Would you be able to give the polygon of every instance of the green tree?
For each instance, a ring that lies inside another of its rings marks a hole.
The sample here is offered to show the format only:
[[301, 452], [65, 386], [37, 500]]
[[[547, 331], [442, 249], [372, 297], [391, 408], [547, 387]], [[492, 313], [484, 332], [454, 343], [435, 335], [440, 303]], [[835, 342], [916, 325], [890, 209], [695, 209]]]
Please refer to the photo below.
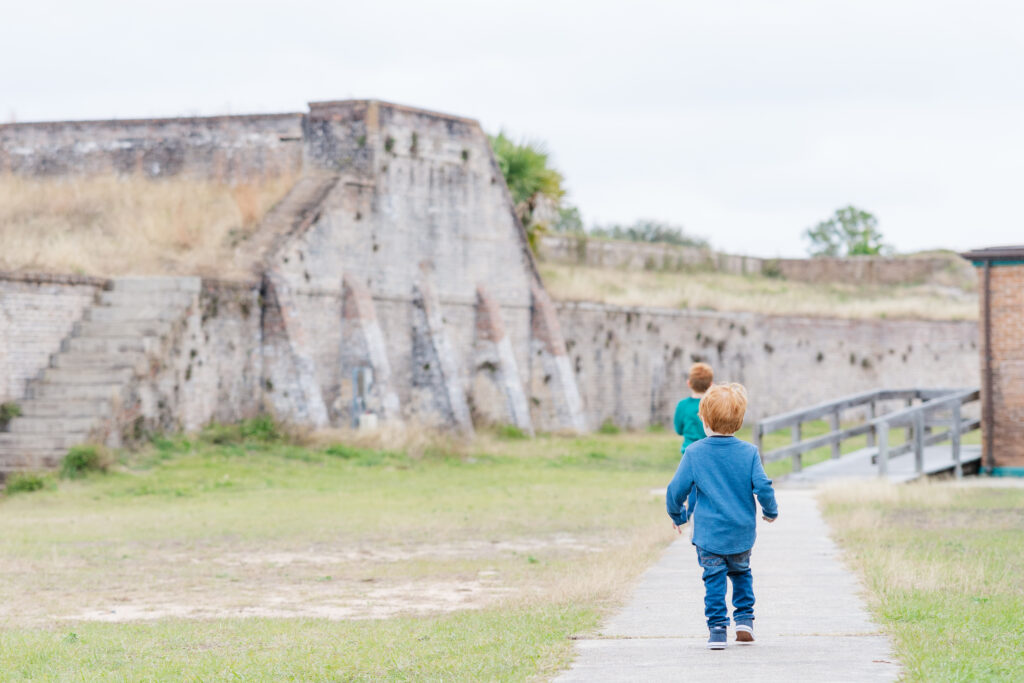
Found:
[[709, 245], [706, 239], [690, 235], [680, 226], [649, 219], [640, 219], [629, 225], [612, 224], [608, 226], [596, 226], [591, 229], [590, 234], [597, 237], [642, 242], [660, 243], [707, 248]]
[[571, 231], [577, 224], [582, 225], [575, 207], [563, 206], [565, 194], [563, 174], [550, 166], [549, 153], [543, 143], [535, 141], [515, 142], [502, 131], [495, 136], [489, 136], [491, 145], [514, 202], [516, 213], [526, 229], [531, 248], [536, 251], [538, 237], [553, 228], [560, 231]]
[[833, 216], [806, 230], [804, 236], [809, 242], [809, 253], [816, 257], [840, 257], [862, 255], [876, 255], [887, 253], [891, 248], [883, 242], [883, 237], [877, 228], [878, 222], [876, 217], [870, 213], [850, 205], [836, 210]]
[[558, 218], [552, 227], [554, 232], [563, 233], [571, 233], [580, 234], [584, 233], [583, 221], [579, 210], [577, 207], [569, 205], [559, 209], [558, 214]]

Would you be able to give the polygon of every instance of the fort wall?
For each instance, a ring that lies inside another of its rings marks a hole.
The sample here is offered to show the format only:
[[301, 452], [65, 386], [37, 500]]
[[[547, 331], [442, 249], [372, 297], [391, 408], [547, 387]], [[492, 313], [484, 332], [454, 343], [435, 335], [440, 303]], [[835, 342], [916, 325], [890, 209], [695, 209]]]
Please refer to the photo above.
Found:
[[756, 419], [844, 395], [876, 388], [935, 387], [970, 387], [979, 385], [977, 324], [973, 323], [900, 320], [853, 320], [609, 306], [604, 304], [562, 302], [557, 305], [568, 349], [583, 400], [587, 422], [592, 429], [607, 420], [625, 428], [641, 428], [651, 424], [668, 424], [676, 401], [690, 394], [685, 384], [690, 364], [703, 360], [714, 366], [716, 382], [741, 381], [750, 391], [749, 419]]
[[[485, 135], [476, 121], [377, 102], [313, 102], [308, 120], [310, 170], [335, 174], [340, 178], [323, 202], [317, 219], [279, 248], [266, 265], [291, 286], [301, 317], [309, 322], [309, 351], [316, 361], [318, 379], [332, 420], [344, 421], [353, 396], [352, 365], [338, 362], [343, 331], [343, 277], [370, 291], [393, 375], [403, 415], [427, 424], [445, 421], [435, 410], [435, 369], [418, 352], [434, 345], [417, 332], [418, 294], [428, 287], [436, 296], [447, 344], [453, 351], [450, 367], [457, 377], [448, 378], [464, 388], [470, 403], [474, 402], [476, 323], [478, 287], [485, 285], [503, 321], [523, 386], [529, 381], [531, 286], [537, 279], [534, 263]], [[556, 426], [540, 408], [533, 417], [538, 424]], [[496, 412], [476, 401], [482, 415], [496, 416]]]
[[[131, 369], [107, 428], [108, 441], [147, 431], [196, 430], [211, 420], [231, 421], [269, 411], [280, 418], [317, 427], [346, 425], [355, 419], [353, 404], [380, 417], [472, 431], [474, 423], [513, 423], [528, 431], [594, 430], [607, 419], [627, 429], [665, 423], [685, 389], [686, 370], [693, 361], [709, 361], [719, 381], [743, 381], [751, 391], [750, 419], [877, 386], [977, 386], [977, 327], [974, 323], [829, 319], [550, 302], [486, 136], [475, 121], [376, 101], [312, 102], [309, 113], [243, 117], [0, 125], [0, 161], [9, 172], [39, 175], [110, 172], [162, 176], [184, 173], [226, 180], [302, 167], [301, 179], [249, 242], [251, 281], [119, 282], [126, 292], [147, 293], [167, 285], [185, 307], [160, 310], [160, 294], [148, 298], [146, 319], [116, 329], [143, 330], [169, 320], [170, 330], [143, 340], [146, 362]], [[110, 282], [86, 277], [0, 275], [0, 398], [19, 401]], [[605, 267], [671, 269], [713, 268], [734, 273], [766, 273], [769, 261], [668, 246], [553, 237], [543, 241], [546, 258]], [[890, 285], [889, 263], [922, 267], [905, 277], [925, 277], [927, 259], [894, 259], [875, 261], [808, 261], [787, 271], [789, 261], [770, 262], [778, 275], [813, 281], [837, 276]], [[104, 390], [100, 378], [79, 367], [84, 391]], [[48, 373], [50, 394], [61, 391], [69, 373]], [[96, 317], [88, 327], [94, 337], [110, 336]], [[10, 450], [25, 444], [13, 434], [0, 445]], [[94, 338], [95, 347], [116, 356], [115, 346]], [[77, 435], [46, 442], [54, 450]], [[134, 321], [136, 310], [121, 310], [124, 320]]]
[[0, 172], [39, 176], [115, 173], [120, 174], [140, 174], [155, 178], [184, 174], [221, 180], [234, 180], [300, 171], [303, 163], [303, 113], [183, 118], [53, 122], [0, 124]]
[[868, 257], [789, 259], [770, 259], [721, 253], [704, 248], [665, 244], [621, 241], [570, 235], [545, 235], [540, 241], [540, 258], [544, 261], [594, 267], [630, 270], [680, 271], [705, 270], [741, 275], [762, 275], [812, 283], [840, 282], [887, 286], [928, 283], [974, 287], [974, 275], [968, 262], [953, 255], [929, 257]]
[[[978, 331], [975, 323], [896, 320], [848, 320], [608, 306], [603, 304], [559, 302], [555, 306], [582, 401], [586, 427], [592, 430], [607, 420], [629, 429], [667, 423], [677, 400], [688, 393], [684, 383], [689, 364], [701, 360], [713, 364], [717, 380], [746, 383], [751, 395], [749, 419], [872, 388], [917, 386], [954, 387], [978, 385]], [[287, 387], [267, 383], [260, 289], [254, 284], [207, 281], [186, 316], [165, 343], [152, 351], [150, 365], [118, 420], [123, 428], [142, 415], [147, 431], [196, 430], [211, 420], [230, 421], [257, 414], [277, 401], [291, 401]], [[19, 400], [26, 382], [40, 373], [106, 282], [72, 277], [6, 275], [0, 278], [0, 312], [4, 316], [0, 336], [0, 361], [4, 370], [4, 400]], [[334, 424], [346, 424], [353, 388], [340, 360], [343, 300], [339, 292], [296, 292], [323, 396]], [[406, 416], [417, 417], [413, 362], [412, 297], [373, 297], [400, 403]], [[501, 398], [474, 389], [475, 302], [447, 298], [440, 301], [449, 337], [461, 363], [458, 382], [477, 403], [474, 410], [486, 420], [505, 414]], [[500, 311], [514, 349], [530, 348], [530, 306]], [[540, 365], [526, 354], [516, 353], [516, 364], [530, 398], [530, 369]]]

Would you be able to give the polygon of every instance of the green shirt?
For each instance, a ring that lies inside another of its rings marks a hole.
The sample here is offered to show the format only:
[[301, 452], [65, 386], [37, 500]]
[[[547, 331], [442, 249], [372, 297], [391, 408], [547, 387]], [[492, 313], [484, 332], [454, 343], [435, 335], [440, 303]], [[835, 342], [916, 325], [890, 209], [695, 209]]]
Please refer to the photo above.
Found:
[[673, 421], [676, 433], [684, 437], [681, 452], [689, 445], [706, 437], [703, 425], [698, 415], [700, 399], [692, 397], [687, 397], [678, 402]]

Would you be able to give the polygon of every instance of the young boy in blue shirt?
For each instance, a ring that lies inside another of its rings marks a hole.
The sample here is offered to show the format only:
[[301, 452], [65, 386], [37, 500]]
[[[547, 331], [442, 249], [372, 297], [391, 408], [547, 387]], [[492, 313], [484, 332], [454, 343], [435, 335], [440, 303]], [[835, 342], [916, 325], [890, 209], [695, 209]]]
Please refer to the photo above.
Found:
[[725, 602], [727, 577], [733, 582], [733, 614], [737, 642], [753, 643], [754, 598], [749, 559], [756, 535], [756, 518], [755, 495], [761, 506], [763, 519], [772, 523], [779, 515], [771, 480], [766, 476], [756, 447], [732, 436], [742, 425], [747, 403], [746, 390], [741, 384], [711, 386], [700, 401], [699, 414], [708, 437], [689, 446], [667, 490], [666, 499], [667, 511], [677, 532], [689, 520], [684, 501], [692, 488], [696, 489], [696, 507], [701, 511], [694, 523], [693, 538], [705, 585], [705, 614], [709, 631], [708, 649], [724, 649], [727, 644], [728, 610]]
[[[689, 445], [706, 437], [703, 424], [698, 414], [698, 408], [702, 397], [713, 382], [713, 371], [709, 364], [699, 362], [692, 365], [689, 371], [689, 376], [686, 383], [691, 392], [691, 396], [684, 398], [677, 403], [673, 419], [673, 425], [676, 433], [684, 438], [680, 451], [683, 453]], [[687, 515], [692, 516], [695, 509], [695, 495], [692, 491], [687, 498]]]

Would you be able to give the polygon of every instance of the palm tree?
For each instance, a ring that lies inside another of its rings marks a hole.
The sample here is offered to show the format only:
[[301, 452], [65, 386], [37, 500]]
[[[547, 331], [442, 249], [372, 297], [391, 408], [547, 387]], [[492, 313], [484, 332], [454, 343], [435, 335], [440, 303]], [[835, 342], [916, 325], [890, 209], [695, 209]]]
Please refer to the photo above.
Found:
[[515, 211], [525, 227], [531, 248], [536, 251], [536, 243], [540, 235], [549, 230], [549, 226], [543, 216], [536, 215], [541, 206], [557, 211], [565, 194], [563, 186], [564, 178], [561, 173], [549, 166], [549, 154], [543, 143], [532, 141], [514, 142], [503, 131], [489, 138], [497, 160], [515, 204]]

